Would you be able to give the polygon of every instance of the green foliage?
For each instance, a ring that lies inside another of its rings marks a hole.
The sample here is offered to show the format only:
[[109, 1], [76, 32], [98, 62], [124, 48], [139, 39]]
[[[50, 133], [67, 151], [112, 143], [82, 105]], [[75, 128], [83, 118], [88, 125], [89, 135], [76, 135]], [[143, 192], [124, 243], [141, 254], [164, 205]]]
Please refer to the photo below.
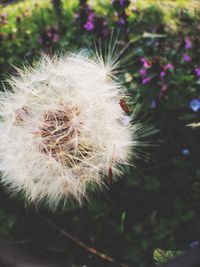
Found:
[[[52, 230], [43, 219], [44, 215], [54, 220], [63, 228], [86, 243], [97, 248], [119, 260], [124, 261], [139, 267], [148, 266], [153, 262], [153, 257], [159, 262], [174, 255], [173, 251], [181, 251], [188, 247], [191, 241], [200, 239], [200, 223], [199, 211], [200, 205], [199, 128], [192, 129], [185, 126], [191, 123], [199, 121], [199, 111], [195, 111], [191, 106], [191, 100], [199, 98], [199, 89], [200, 79], [196, 72], [199, 67], [199, 41], [198, 32], [200, 20], [196, 1], [165, 1], [158, 1], [138, 1], [138, 5], [132, 4], [124, 9], [117, 4], [113, 5], [108, 1], [96, 1], [92, 7], [95, 11], [94, 23], [95, 29], [90, 31], [84, 27], [91, 9], [76, 1], [63, 1], [63, 29], [58, 28], [58, 19], [49, 0], [42, 1], [24, 1], [3, 7], [0, 13], [0, 78], [4, 79], [11, 73], [15, 72], [13, 65], [20, 67], [27, 62], [32, 62], [37, 59], [42, 51], [50, 53], [91, 46], [94, 39], [106, 39], [103, 34], [107, 31], [108, 35], [112, 27], [119, 28], [121, 32], [127, 33], [124, 39], [120, 43], [132, 42], [127, 50], [128, 62], [121, 75], [129, 95], [133, 95], [133, 104], [140, 115], [138, 120], [149, 121], [159, 129], [159, 133], [153, 136], [148, 137], [153, 145], [146, 147], [134, 164], [138, 167], [130, 167], [123, 179], [101, 192], [90, 191], [89, 201], [81, 209], [75, 205], [69, 205], [64, 209], [51, 214], [41, 207], [38, 212], [33, 208], [24, 208], [23, 201], [9, 199], [5, 189], [1, 189], [0, 200], [0, 233], [21, 240], [28, 240], [41, 251], [45, 252], [54, 253], [69, 266], [75, 265], [80, 266], [110, 266], [93, 256], [89, 255], [81, 249]], [[118, 21], [123, 18], [124, 24]], [[150, 161], [145, 160], [150, 157]]]

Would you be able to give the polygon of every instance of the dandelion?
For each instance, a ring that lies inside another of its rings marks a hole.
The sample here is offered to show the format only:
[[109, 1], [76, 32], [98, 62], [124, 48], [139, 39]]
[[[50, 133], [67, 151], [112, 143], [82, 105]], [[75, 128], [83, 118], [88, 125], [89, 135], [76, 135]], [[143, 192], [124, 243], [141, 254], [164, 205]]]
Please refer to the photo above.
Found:
[[127, 164], [132, 154], [132, 147], [138, 145], [137, 134], [140, 130], [135, 126], [129, 124], [130, 119], [119, 103], [125, 97], [123, 88], [114, 78], [111, 63], [103, 63], [100, 56], [92, 57], [83, 52], [71, 54], [62, 57], [56, 56], [52, 58], [44, 56], [34, 68], [28, 67], [23, 71], [19, 69], [19, 75], [10, 79], [9, 83], [12, 90], [5, 90], [0, 96], [0, 114], [1, 118], [0, 129], [0, 168], [3, 184], [7, 185], [11, 193], [16, 194], [22, 192], [27, 200], [36, 204], [43, 202], [54, 210], [62, 200], [66, 201], [68, 198], [77, 200], [81, 205], [89, 185], [103, 186], [108, 173], [112, 173], [114, 181], [122, 172], [119, 164]]
[[131, 117], [129, 116], [124, 116], [124, 118], [123, 122], [125, 125], [129, 125], [130, 121], [131, 121]]

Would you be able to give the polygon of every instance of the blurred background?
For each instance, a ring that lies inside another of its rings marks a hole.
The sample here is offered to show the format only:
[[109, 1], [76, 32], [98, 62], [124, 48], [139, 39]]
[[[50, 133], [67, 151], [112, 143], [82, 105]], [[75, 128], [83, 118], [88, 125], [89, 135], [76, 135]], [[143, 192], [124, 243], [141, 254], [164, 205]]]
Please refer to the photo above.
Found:
[[136, 166], [128, 169], [123, 179], [101, 192], [89, 192], [89, 204], [86, 200], [82, 208], [71, 204], [53, 213], [44, 208], [26, 207], [23, 200], [9, 198], [5, 188], [0, 187], [0, 235], [30, 246], [35, 250], [70, 267], [95, 267], [118, 266], [93, 255], [51, 228], [43, 217], [48, 218], [76, 238], [121, 262], [125, 262], [131, 266], [143, 267], [165, 261], [187, 249], [196, 245], [200, 239], [200, 128], [196, 127], [199, 121], [200, 107], [200, 2], [193, 0], [111, 0], [30, 0], [18, 1], [0, 0], [0, 80], [3, 81], [16, 72], [13, 66], [21, 67], [25, 64], [36, 62], [42, 51], [50, 54], [83, 48], [94, 47], [94, 40], [101, 40], [103, 46], [105, 38], [109, 39], [113, 30], [123, 36], [118, 45], [123, 47], [130, 41], [130, 46], [124, 53], [129, 61], [119, 74], [135, 106], [129, 107], [137, 110], [138, 120], [153, 124], [158, 131], [156, 135], [148, 137], [150, 142], [156, 144], [146, 149], [150, 159], [146, 160], [143, 154], [134, 162]]

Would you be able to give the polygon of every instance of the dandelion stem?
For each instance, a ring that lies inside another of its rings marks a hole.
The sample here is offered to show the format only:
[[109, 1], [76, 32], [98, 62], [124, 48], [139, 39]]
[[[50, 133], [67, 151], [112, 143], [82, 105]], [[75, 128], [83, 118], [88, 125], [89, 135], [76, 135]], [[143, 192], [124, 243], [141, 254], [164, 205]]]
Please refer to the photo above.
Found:
[[125, 263], [120, 262], [111, 257], [110, 256], [103, 253], [92, 247], [91, 247], [69, 233], [63, 229], [61, 228], [51, 220], [45, 217], [43, 217], [50, 227], [54, 228], [56, 230], [62, 235], [69, 239], [75, 243], [79, 246], [86, 250], [88, 252], [106, 261], [116, 265], [120, 267], [134, 267], [131, 265], [129, 265]]

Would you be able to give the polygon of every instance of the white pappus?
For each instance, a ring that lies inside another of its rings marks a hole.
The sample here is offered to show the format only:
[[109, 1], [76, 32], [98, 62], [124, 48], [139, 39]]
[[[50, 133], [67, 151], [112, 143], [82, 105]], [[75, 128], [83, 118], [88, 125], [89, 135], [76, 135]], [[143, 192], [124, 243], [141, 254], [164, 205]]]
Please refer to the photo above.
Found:
[[106, 176], [113, 174], [113, 179], [122, 174], [118, 167], [121, 164], [127, 164], [134, 153], [134, 145], [137, 145], [137, 128], [129, 123], [129, 119], [119, 104], [120, 99], [126, 99], [125, 91], [120, 84], [113, 79], [112, 65], [102, 63], [102, 59], [98, 56], [90, 56], [83, 51], [59, 56], [57, 55], [51, 58], [43, 55], [36, 66], [27, 68], [18, 71], [18, 76], [9, 78], [10, 90], [5, 89], [0, 95], [0, 170], [2, 174], [1, 180], [3, 184], [7, 185], [11, 193], [16, 194], [22, 191], [29, 201], [37, 204], [43, 202], [52, 209], [56, 208], [61, 200], [69, 198], [75, 199], [81, 204], [86, 193], [87, 185], [92, 184], [102, 186]]

